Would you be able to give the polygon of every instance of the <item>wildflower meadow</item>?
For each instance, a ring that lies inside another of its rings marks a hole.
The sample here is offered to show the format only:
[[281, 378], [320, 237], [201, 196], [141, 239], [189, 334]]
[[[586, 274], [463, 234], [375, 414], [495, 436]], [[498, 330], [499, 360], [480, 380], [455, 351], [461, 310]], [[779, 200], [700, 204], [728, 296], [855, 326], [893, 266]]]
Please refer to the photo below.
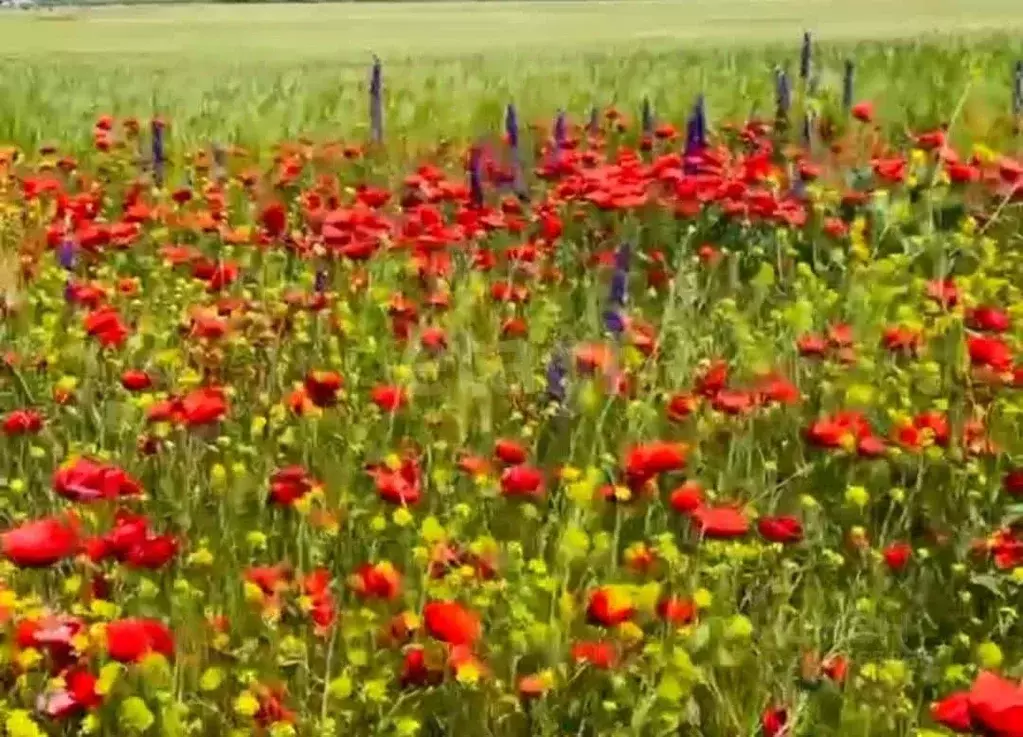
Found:
[[1023, 42], [1018, 35], [948, 35], [885, 41], [821, 39], [799, 27], [769, 43], [676, 48], [669, 42], [504, 53], [401, 54], [273, 61], [72, 53], [80, 22], [103, 28], [104, 9], [94, 19], [22, 16], [11, 23], [51, 27], [71, 50], [11, 56], [0, 90], [0, 735], [158, 736], [635, 737], [1023, 737], [1023, 86]]

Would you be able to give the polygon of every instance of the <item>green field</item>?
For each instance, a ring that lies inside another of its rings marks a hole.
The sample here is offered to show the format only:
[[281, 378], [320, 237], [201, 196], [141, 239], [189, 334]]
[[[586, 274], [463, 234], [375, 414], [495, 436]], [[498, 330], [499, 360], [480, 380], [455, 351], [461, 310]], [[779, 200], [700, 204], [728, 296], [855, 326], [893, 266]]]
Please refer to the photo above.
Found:
[[856, 4], [834, 0], [699, 0], [695, 2], [611, 2], [374, 4], [114, 7], [7, 13], [0, 17], [0, 58], [19, 72], [0, 75], [0, 138], [26, 143], [54, 136], [87, 136], [92, 117], [102, 112], [147, 116], [155, 110], [173, 120], [182, 134], [204, 138], [215, 134], [251, 144], [266, 143], [280, 135], [354, 135], [364, 123], [364, 85], [371, 52], [384, 59], [388, 128], [402, 139], [479, 134], [498, 122], [504, 104], [514, 98], [527, 118], [551, 116], [558, 107], [581, 114], [592, 104], [616, 103], [635, 110], [645, 94], [666, 117], [682, 113], [697, 93], [705, 92], [714, 115], [732, 118], [771, 108], [771, 72], [776, 64], [794, 62], [801, 31], [809, 28], [821, 43], [821, 83], [837, 90], [842, 60], [855, 56], [859, 65], [858, 92], [893, 116], [910, 120], [948, 116], [965, 92], [976, 116], [986, 119], [1005, 104], [1011, 60], [1023, 53], [1018, 27], [1023, 27], [1023, 11], [1012, 0], [867, 0]]

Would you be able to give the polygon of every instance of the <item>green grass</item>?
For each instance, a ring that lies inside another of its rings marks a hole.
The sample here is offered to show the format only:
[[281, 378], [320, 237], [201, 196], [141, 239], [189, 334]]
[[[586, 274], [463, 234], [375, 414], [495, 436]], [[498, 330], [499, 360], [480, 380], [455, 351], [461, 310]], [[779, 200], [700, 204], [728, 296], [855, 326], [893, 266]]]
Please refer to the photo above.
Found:
[[744, 117], [752, 111], [771, 112], [773, 67], [795, 63], [801, 31], [811, 29], [819, 42], [820, 83], [832, 100], [840, 87], [841, 65], [846, 56], [858, 60], [857, 96], [874, 100], [893, 126], [933, 124], [951, 116], [961, 103], [978, 132], [1004, 112], [1009, 98], [1010, 64], [1023, 54], [1023, 43], [1013, 29], [1023, 25], [1023, 14], [1011, 0], [866, 0], [857, 4], [832, 0], [698, 0], [694, 2], [628, 2], [476, 3], [106, 7], [0, 15], [0, 56], [19, 73], [0, 75], [0, 139], [28, 146], [49, 139], [84, 144], [97, 113], [146, 116], [158, 111], [173, 123], [178, 142], [218, 138], [261, 147], [288, 136], [365, 138], [365, 80], [371, 52], [384, 58], [388, 135], [415, 148], [443, 136], [459, 138], [496, 129], [505, 103], [514, 99], [527, 119], [548, 119], [559, 107], [581, 116], [593, 104], [615, 103], [631, 113], [649, 95], [659, 116], [680, 122], [695, 95], [706, 92], [715, 119]]
[[111, 7], [17, 15], [0, 20], [0, 44], [6, 54], [35, 56], [42, 54], [97, 54], [108, 57], [199, 57], [233, 61], [361, 58], [370, 52], [414, 56], [503, 51], [532, 53], [538, 50], [604, 50], [609, 45], [634, 44], [641, 47], [709, 46], [790, 41], [805, 28], [813, 29], [823, 40], [852, 40], [903, 37], [921, 33], [1008, 30], [1023, 26], [1023, 13], [1013, 0], [869, 0], [853, 3], [836, 0], [702, 0], [679, 2], [633, 0], [617, 2], [549, 2], [299, 5]]

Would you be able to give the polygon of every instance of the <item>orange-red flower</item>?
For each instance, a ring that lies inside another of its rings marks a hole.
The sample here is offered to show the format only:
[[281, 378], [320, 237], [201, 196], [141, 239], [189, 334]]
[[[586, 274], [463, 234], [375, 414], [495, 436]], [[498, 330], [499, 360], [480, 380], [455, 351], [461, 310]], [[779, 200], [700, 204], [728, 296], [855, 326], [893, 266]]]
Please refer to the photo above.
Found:
[[116, 465], [98, 462], [85, 458], [79, 458], [63, 465], [55, 472], [53, 479], [53, 488], [56, 493], [72, 501], [87, 503], [104, 500], [111, 500], [127, 496], [136, 496], [142, 493], [141, 484], [124, 470]]
[[372, 599], [393, 600], [398, 596], [401, 590], [401, 576], [395, 567], [388, 560], [374, 564], [368, 563], [361, 565], [349, 579], [350, 586], [361, 598]]
[[4, 418], [2, 428], [5, 435], [11, 436], [33, 434], [37, 433], [42, 429], [43, 423], [43, 417], [38, 411], [30, 409], [20, 409], [9, 412]]
[[73, 556], [80, 550], [81, 544], [78, 522], [73, 516], [43, 518], [27, 522], [0, 535], [0, 549], [5, 557], [17, 566], [25, 568], [46, 567]]
[[451, 645], [471, 645], [481, 636], [482, 630], [480, 620], [476, 614], [454, 601], [434, 601], [426, 604], [423, 610], [423, 618], [426, 631], [431, 637]]
[[502, 473], [500, 482], [502, 494], [507, 497], [514, 498], [535, 498], [543, 495], [544, 489], [544, 475], [538, 468], [526, 465], [517, 465], [505, 469]]
[[114, 660], [126, 663], [139, 662], [151, 653], [157, 653], [171, 659], [174, 655], [175, 649], [174, 639], [170, 630], [160, 620], [141, 618], [130, 618], [108, 622], [106, 629], [106, 646], [109, 657]]

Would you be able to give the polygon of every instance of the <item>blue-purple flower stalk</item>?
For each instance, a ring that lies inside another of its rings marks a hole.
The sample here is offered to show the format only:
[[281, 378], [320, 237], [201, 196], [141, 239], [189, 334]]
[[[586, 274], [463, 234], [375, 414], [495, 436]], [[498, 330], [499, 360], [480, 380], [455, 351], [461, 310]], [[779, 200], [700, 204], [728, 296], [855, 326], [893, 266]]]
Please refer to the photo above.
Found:
[[587, 128], [590, 135], [594, 135], [598, 134], [600, 130], [599, 115], [596, 105], [591, 107]]
[[560, 151], [563, 147], [566, 136], [566, 120], [564, 111], [559, 111], [554, 121], [553, 134], [553, 140], [557, 151]]
[[1019, 60], [1015, 64], [1013, 83], [1012, 104], [1012, 109], [1014, 117], [1018, 118], [1023, 116], [1023, 60]]
[[481, 147], [477, 144], [470, 149], [468, 177], [469, 181], [470, 204], [477, 209], [482, 208], [484, 199], [481, 166]]
[[810, 31], [806, 31], [803, 35], [803, 39], [800, 58], [800, 78], [805, 83], [809, 82], [812, 60], [812, 39]]
[[851, 109], [854, 103], [854, 64], [852, 60], [846, 60], [844, 66], [842, 98], [843, 109], [848, 113]]
[[370, 104], [370, 119], [372, 140], [376, 143], [382, 143], [383, 139], [382, 83], [382, 66], [379, 58], [375, 56], [371, 71], [369, 88]]
[[696, 164], [691, 160], [707, 147], [706, 132], [706, 113], [704, 97], [701, 93], [694, 104], [691, 116], [687, 119], [686, 130], [685, 147], [683, 153], [683, 165], [685, 173], [696, 173]]
[[628, 283], [631, 254], [631, 247], [629, 243], [623, 243], [616, 252], [608, 297], [608, 307], [604, 312], [603, 316], [605, 328], [614, 335], [621, 335], [625, 328], [622, 312], [627, 300]]
[[776, 117], [778, 122], [784, 125], [788, 121], [791, 104], [791, 86], [787, 72], [783, 69], [779, 69], [776, 73]]
[[58, 253], [58, 260], [61, 267], [68, 271], [73, 271], [75, 266], [75, 243], [70, 239], [65, 239], [60, 246]]
[[328, 274], [326, 269], [321, 268], [317, 270], [315, 277], [315, 291], [318, 293], [322, 293], [326, 291], [328, 283]]
[[162, 121], [158, 119], [153, 119], [151, 123], [151, 148], [154, 183], [159, 188], [163, 188], [165, 164], [165, 152], [164, 125]]
[[648, 137], [653, 134], [654, 122], [652, 109], [649, 98], [644, 97], [643, 101], [641, 117], [642, 127], [642, 132], [643, 136]]
[[564, 346], [559, 344], [555, 349], [546, 369], [546, 393], [549, 401], [560, 403], [564, 402], [566, 395], [566, 387], [567, 361]]
[[506, 108], [505, 121], [505, 131], [507, 140], [511, 155], [511, 160], [513, 179], [512, 188], [515, 193], [522, 193], [523, 189], [522, 184], [522, 176], [519, 145], [519, 126], [516, 108], [510, 102]]

